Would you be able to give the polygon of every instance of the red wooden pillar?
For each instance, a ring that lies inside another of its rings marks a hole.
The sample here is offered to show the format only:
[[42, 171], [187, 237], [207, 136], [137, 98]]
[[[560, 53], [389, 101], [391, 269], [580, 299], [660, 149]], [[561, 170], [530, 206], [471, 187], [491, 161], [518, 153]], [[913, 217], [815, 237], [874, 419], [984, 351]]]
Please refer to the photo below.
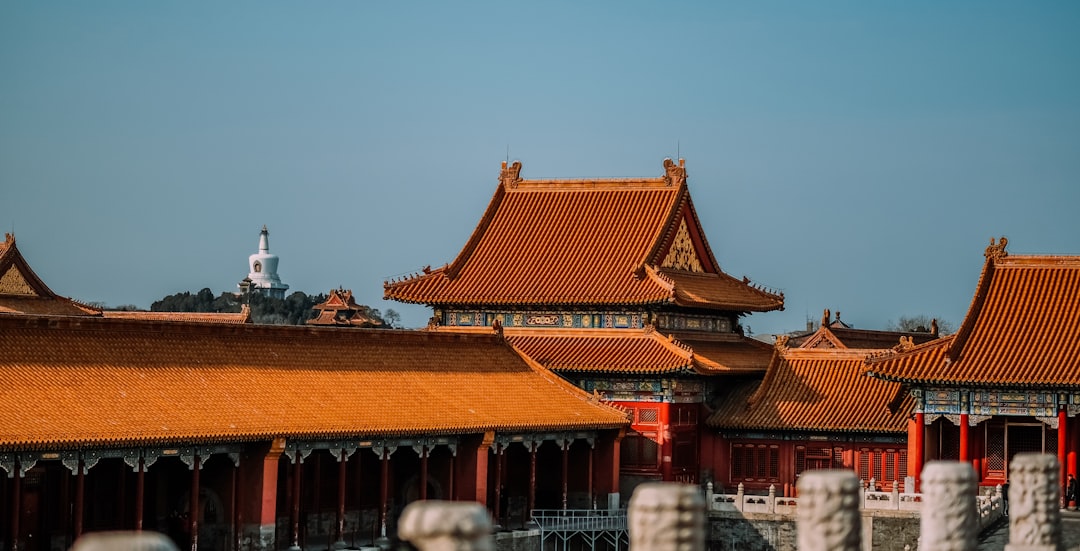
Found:
[[140, 533], [143, 529], [143, 507], [144, 503], [145, 473], [145, 461], [141, 456], [138, 460], [138, 466], [136, 484], [135, 509], [135, 531]]
[[428, 457], [429, 451], [427, 445], [422, 445], [421, 449], [420, 466], [420, 477], [419, 500], [427, 500], [428, 471]]
[[273, 441], [252, 447], [245, 453], [244, 468], [239, 471], [239, 517], [238, 522], [241, 532], [241, 538], [252, 542], [252, 549], [263, 549], [275, 540], [278, 498], [279, 461], [287, 443], [284, 438], [278, 438]]
[[14, 462], [13, 487], [11, 518], [11, 551], [19, 551], [19, 546], [21, 502], [21, 483], [22, 473], [20, 461], [16, 458]]
[[450, 500], [457, 500], [456, 487], [455, 489], [456, 469], [456, 455], [457, 451], [456, 448], [451, 451], [449, 470], [450, 475], [449, 479], [448, 496]]
[[495, 523], [500, 525], [501, 521], [501, 500], [503, 488], [503, 463], [502, 459], [504, 449], [501, 443], [496, 443], [493, 449], [495, 461], [494, 498], [493, 508]]
[[241, 543], [240, 534], [239, 495], [239, 454], [231, 454], [233, 461], [233, 467], [230, 471], [230, 530], [231, 542], [233, 551], [239, 551]]
[[199, 455], [195, 454], [193, 460], [189, 513], [190, 545], [191, 551], [198, 551], [198, 537], [199, 525], [198, 521], [199, 513], [199, 498], [201, 459]]
[[527, 501], [527, 516], [531, 516], [532, 511], [535, 507], [536, 471], [537, 459], [537, 446], [535, 442], [529, 442], [530, 459], [529, 482]]
[[85, 473], [86, 469], [84, 460], [80, 458], [77, 467], [75, 495], [75, 502], [73, 505], [73, 535], [76, 540], [82, 535], [83, 529], [85, 486]]
[[596, 509], [594, 485], [594, 466], [595, 442], [592, 442], [589, 447], [587, 462], [587, 501], [590, 505], [592, 509]]
[[1058, 415], [1057, 440], [1057, 454], [1059, 462], [1059, 474], [1061, 498], [1064, 506], [1069, 506], [1065, 499], [1065, 494], [1067, 482], [1067, 476], [1066, 449], [1068, 444], [1067, 421], [1067, 412], [1063, 403], [1059, 408]]
[[380, 506], [379, 510], [380, 534], [381, 538], [386, 538], [387, 534], [388, 493], [389, 461], [389, 452], [384, 446], [381, 450], [381, 469], [380, 492]]
[[673, 443], [672, 443], [670, 419], [670, 403], [664, 402], [659, 405], [660, 427], [659, 436], [660, 457], [661, 463], [660, 468], [663, 481], [669, 482], [674, 480], [672, 466]]
[[334, 547], [340, 549], [346, 546], [344, 539], [345, 509], [346, 503], [346, 478], [347, 472], [348, 452], [343, 447], [338, 455], [338, 492], [335, 539]]
[[297, 449], [293, 458], [292, 494], [291, 513], [291, 544], [290, 549], [294, 550], [299, 549], [300, 502], [302, 471], [302, 466], [303, 458], [299, 449]]
[[925, 414], [922, 412], [916, 412], [914, 421], [915, 425], [913, 428], [914, 436], [913, 449], [911, 455], [914, 459], [913, 472], [915, 483], [915, 492], [921, 491], [921, 472], [924, 462], [925, 432]]
[[970, 449], [968, 413], [961, 413], [959, 417], [960, 426], [959, 427], [959, 462], [967, 462], [970, 460], [969, 447]]
[[1077, 448], [1076, 443], [1078, 432], [1078, 427], [1080, 423], [1069, 423], [1068, 435], [1069, 433], [1068, 445], [1066, 449], [1067, 474], [1071, 474], [1075, 477], [1077, 474]]
[[466, 501], [474, 501], [486, 506], [488, 501], [488, 457], [490, 452], [489, 448], [494, 441], [494, 432], [490, 431], [482, 434], [460, 439], [459, 448], [460, 461], [456, 462], [456, 472], [460, 478], [455, 482], [456, 498]]
[[568, 506], [568, 482], [569, 456], [570, 440], [567, 439], [560, 442], [561, 446], [562, 458], [561, 481], [562, 499], [562, 510], [566, 510]]

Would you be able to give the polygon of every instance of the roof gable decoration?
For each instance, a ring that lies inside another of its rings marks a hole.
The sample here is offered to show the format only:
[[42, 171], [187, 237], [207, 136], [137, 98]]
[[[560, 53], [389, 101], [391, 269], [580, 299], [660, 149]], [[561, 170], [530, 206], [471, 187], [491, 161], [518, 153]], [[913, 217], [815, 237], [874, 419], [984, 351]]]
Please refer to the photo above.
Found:
[[28, 296], [36, 297], [40, 296], [30, 285], [17, 267], [12, 264], [0, 278], [0, 294]]
[[681, 270], [699, 273], [705, 272], [694, 242], [688, 229], [686, 219], [681, 218], [677, 231], [664, 259], [661, 263], [662, 268]]
[[32, 297], [57, 298], [56, 294], [35, 274], [17, 248], [14, 234], [5, 232], [5, 241], [0, 246], [0, 274], [0, 295], [8, 295]]

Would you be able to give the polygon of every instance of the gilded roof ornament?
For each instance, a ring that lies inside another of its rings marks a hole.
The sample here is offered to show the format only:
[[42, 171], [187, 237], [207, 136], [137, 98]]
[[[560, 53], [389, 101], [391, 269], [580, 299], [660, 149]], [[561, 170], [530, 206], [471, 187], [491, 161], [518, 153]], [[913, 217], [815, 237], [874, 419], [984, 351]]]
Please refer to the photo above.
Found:
[[675, 186], [684, 184], [687, 176], [685, 166], [685, 159], [680, 159], [677, 165], [672, 159], [668, 158], [663, 161], [663, 165], [665, 169], [665, 180], [668, 186]]
[[1005, 258], [1008, 254], [1005, 249], [1008, 242], [1006, 237], [1002, 236], [996, 245], [995, 240], [991, 236], [989, 245], [985, 251], [984, 256], [989, 259], [998, 260]]
[[511, 165], [504, 161], [501, 168], [500, 179], [503, 185], [512, 188], [516, 188], [517, 183], [521, 181], [520, 174], [522, 166], [521, 161], [514, 161]]
[[778, 335], [775, 337], [775, 341], [774, 345], [777, 350], [783, 351], [788, 348], [788, 344], [790, 337], [789, 335]]
[[901, 352], [907, 351], [913, 349], [915, 345], [911, 336], [900, 336], [898, 345], [894, 346], [894, 350]]

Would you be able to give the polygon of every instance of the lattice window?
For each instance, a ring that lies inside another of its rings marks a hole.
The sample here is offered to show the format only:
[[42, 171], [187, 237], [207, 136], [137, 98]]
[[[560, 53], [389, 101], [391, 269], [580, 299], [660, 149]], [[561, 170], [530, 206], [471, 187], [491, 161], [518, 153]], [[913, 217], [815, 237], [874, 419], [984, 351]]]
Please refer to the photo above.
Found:
[[642, 408], [637, 410], [638, 416], [638, 423], [643, 424], [656, 424], [658, 421], [658, 409], [654, 408]]
[[861, 480], [868, 481], [870, 477], [870, 457], [871, 453], [869, 449], [864, 449], [859, 450], [858, 457], [859, 458], [858, 465], [858, 475]]
[[835, 447], [833, 450], [833, 468], [842, 468], [844, 465], [844, 460], [843, 456], [844, 452], [843, 448], [839, 447]]
[[958, 426], [946, 420], [941, 420], [937, 422], [940, 429], [939, 437], [940, 455], [940, 459], [947, 460], [959, 460], [959, 448], [960, 442], [959, 433], [960, 431]]
[[779, 447], [774, 445], [769, 447], [769, 468], [768, 475], [770, 479], [777, 479], [779, 475]]
[[986, 429], [986, 467], [989, 474], [994, 472], [995, 477], [1004, 477], [1005, 467], [1005, 438], [1004, 427], [999, 425], [988, 425]]
[[735, 481], [744, 477], [742, 466], [744, 461], [743, 456], [745, 449], [739, 444], [732, 445], [730, 462], [731, 472], [731, 478]]
[[900, 449], [898, 455], [898, 480], [903, 481], [907, 477], [908, 473], [908, 457], [906, 449]]
[[890, 482], [897, 480], [896, 475], [896, 461], [897, 457], [896, 450], [886, 450], [885, 457], [885, 481]]
[[880, 449], [876, 449], [871, 453], [872, 472], [872, 476], [878, 484], [883, 481], [883, 474], [882, 470], [883, 456], [884, 455]]
[[798, 475], [806, 470], [806, 448], [803, 446], [797, 446], [795, 449], [795, 474]]

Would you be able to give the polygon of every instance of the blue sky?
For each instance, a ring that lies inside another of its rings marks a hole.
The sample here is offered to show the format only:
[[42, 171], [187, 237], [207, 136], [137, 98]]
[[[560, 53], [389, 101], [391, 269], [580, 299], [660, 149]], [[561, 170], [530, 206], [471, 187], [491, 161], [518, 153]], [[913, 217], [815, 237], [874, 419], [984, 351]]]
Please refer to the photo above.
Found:
[[382, 301], [384, 279], [452, 260], [472, 231], [496, 186], [499, 164], [507, 156], [522, 161], [524, 178], [660, 176], [664, 157], [686, 157], [692, 196], [722, 269], [785, 292], [786, 311], [753, 315], [747, 322], [755, 334], [796, 330], [828, 307], [859, 328], [880, 328], [904, 315], [932, 314], [958, 325], [970, 303], [990, 236], [1008, 235], [1011, 253], [1080, 254], [1080, 4], [1068, 2], [738, 2], [186, 3], [101, 1], [0, 4], [0, 225], [17, 234], [20, 250], [54, 291], [80, 300], [143, 306], [172, 292], [236, 289], [266, 223], [282, 277], [294, 290], [316, 293], [340, 286], [353, 289], [361, 303], [399, 310], [407, 326], [423, 326], [429, 314], [424, 308]]

